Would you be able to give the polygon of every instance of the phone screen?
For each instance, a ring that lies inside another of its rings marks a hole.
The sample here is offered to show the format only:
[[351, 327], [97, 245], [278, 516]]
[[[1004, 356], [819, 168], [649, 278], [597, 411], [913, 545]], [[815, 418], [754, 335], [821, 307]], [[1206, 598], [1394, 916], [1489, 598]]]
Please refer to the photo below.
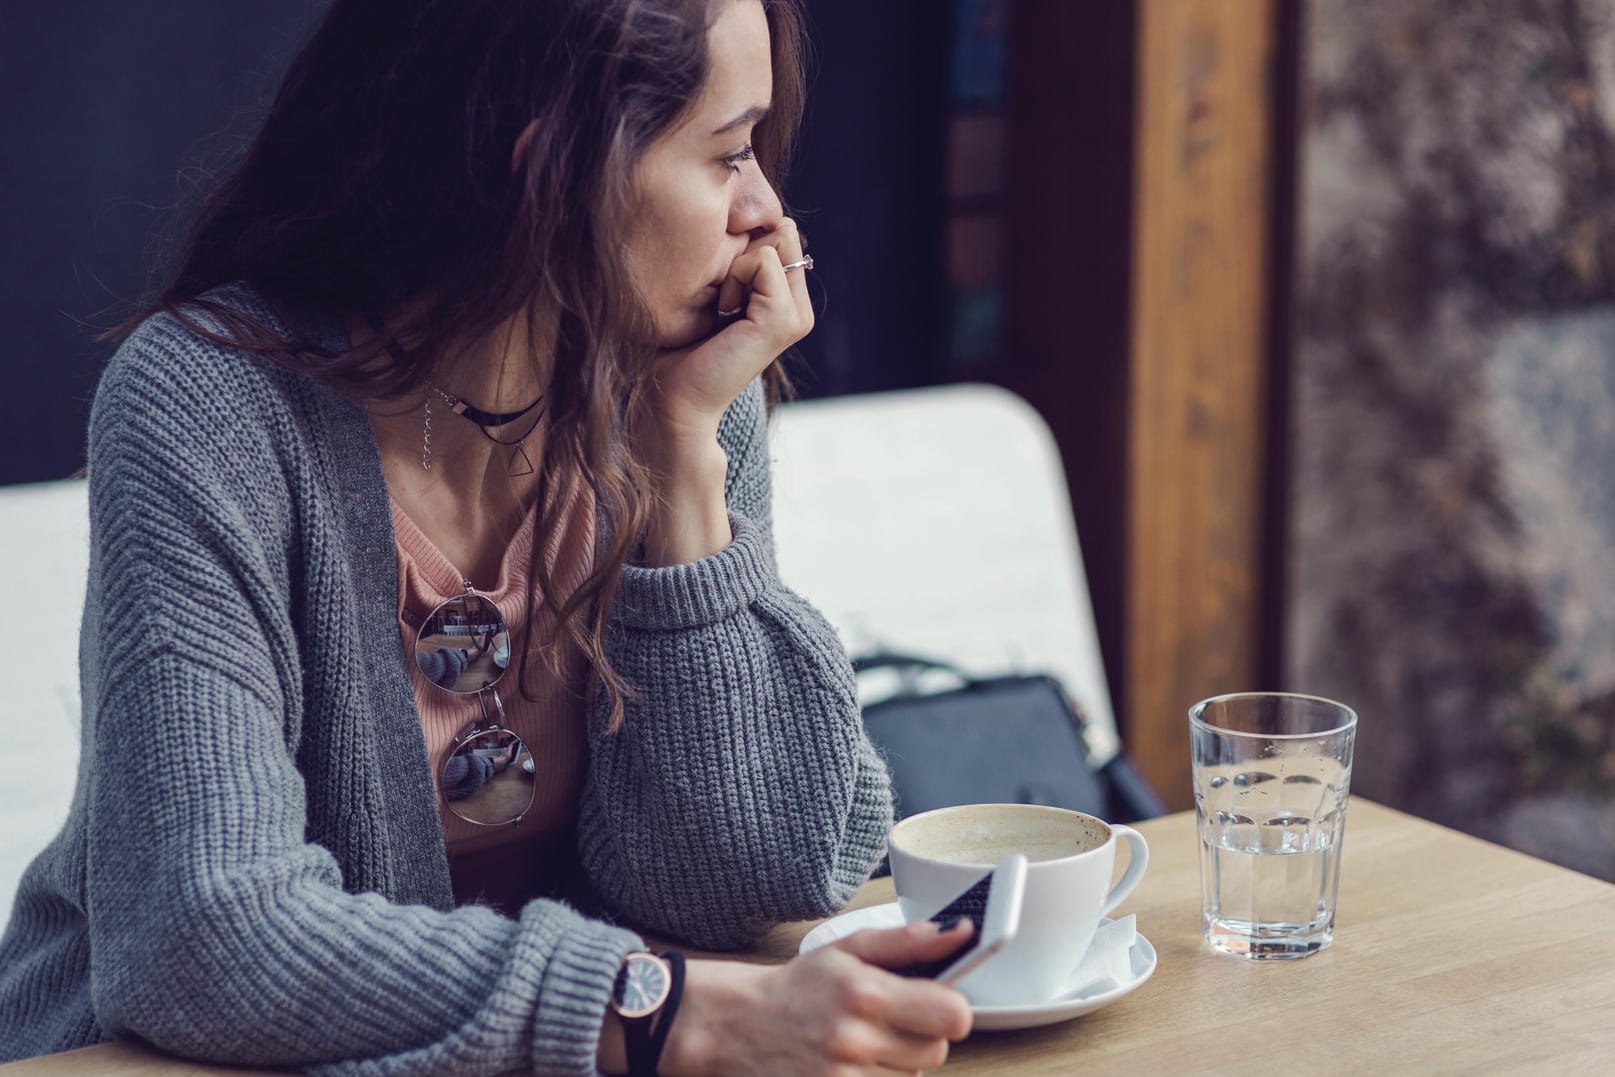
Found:
[[1017, 854], [1008, 857], [929, 918], [947, 930], [963, 918], [973, 924], [973, 936], [964, 948], [935, 961], [919, 963], [894, 971], [903, 976], [937, 978], [950, 983], [960, 978], [1002, 948], [1014, 935], [1017, 929], [1027, 863], [1024, 856]]

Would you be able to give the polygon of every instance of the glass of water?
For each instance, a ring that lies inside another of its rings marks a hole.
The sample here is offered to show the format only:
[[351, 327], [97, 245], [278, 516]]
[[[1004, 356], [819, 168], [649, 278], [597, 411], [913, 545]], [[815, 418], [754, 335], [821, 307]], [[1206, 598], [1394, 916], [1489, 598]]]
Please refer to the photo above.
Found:
[[1190, 707], [1192, 769], [1200, 851], [1204, 933], [1216, 949], [1254, 959], [1300, 958], [1329, 946], [1333, 938], [1338, 881], [1357, 716], [1350, 707], [1318, 697], [1281, 693], [1242, 693], [1211, 698]]

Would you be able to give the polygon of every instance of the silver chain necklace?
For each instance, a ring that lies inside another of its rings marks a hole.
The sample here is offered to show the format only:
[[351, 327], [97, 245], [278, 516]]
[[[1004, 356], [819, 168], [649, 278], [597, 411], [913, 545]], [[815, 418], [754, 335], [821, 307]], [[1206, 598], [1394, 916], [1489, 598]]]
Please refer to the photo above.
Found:
[[[505, 413], [490, 413], [476, 407], [429, 383], [424, 405], [422, 464], [423, 471], [432, 471], [431, 429], [432, 425], [432, 393], [440, 395], [451, 411], [476, 425], [485, 438], [497, 445], [512, 448], [508, 474], [514, 477], [532, 474], [534, 470], [523, 444], [543, 420], [547, 410], [543, 394], [521, 410]], [[490, 427], [507, 425], [534, 410], [538, 409], [529, 427], [513, 441], [500, 440], [490, 432]]]

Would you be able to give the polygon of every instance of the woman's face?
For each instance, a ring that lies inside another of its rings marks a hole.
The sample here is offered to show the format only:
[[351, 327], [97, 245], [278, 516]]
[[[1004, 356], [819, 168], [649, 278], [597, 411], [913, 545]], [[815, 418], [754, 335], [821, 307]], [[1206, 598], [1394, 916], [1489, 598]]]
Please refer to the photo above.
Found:
[[751, 131], [771, 103], [772, 79], [769, 33], [762, 4], [756, 0], [719, 0], [716, 19], [708, 31], [709, 72], [705, 87], [683, 121], [652, 144], [636, 168], [635, 179], [641, 200], [627, 254], [631, 275], [655, 319], [658, 341], [663, 347], [681, 347], [705, 338], [718, 328], [717, 297], [732, 263], [753, 238], [777, 227], [782, 219], [781, 203], [751, 154]]

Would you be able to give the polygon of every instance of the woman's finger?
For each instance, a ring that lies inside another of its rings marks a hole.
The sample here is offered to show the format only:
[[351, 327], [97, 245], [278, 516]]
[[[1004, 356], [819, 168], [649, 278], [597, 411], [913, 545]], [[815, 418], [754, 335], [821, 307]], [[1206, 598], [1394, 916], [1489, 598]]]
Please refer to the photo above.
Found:
[[888, 1066], [901, 1070], [925, 1071], [940, 1068], [945, 1062], [949, 1053], [949, 1041], [946, 1037], [914, 1034], [893, 1028], [888, 1053], [882, 1056], [882, 1061]]
[[883, 1017], [893, 1030], [928, 1040], [960, 1040], [969, 1034], [973, 1023], [973, 1015], [967, 1000], [955, 989], [924, 979], [910, 979], [891, 976], [888, 988], [888, 1003]]
[[[767, 295], [779, 296], [786, 294], [783, 256], [773, 244], [757, 243], [736, 257], [719, 291], [718, 308], [720, 312], [749, 312], [749, 296], [761, 292]], [[780, 267], [779, 278], [773, 279], [765, 277], [770, 266]]]
[[933, 921], [925, 920], [895, 928], [859, 931], [830, 944], [869, 963], [889, 970], [940, 959], [956, 951], [971, 937], [973, 926], [970, 920], [962, 920], [944, 933]]
[[773, 246], [779, 254], [783, 264], [789, 264], [801, 259], [806, 249], [806, 244], [794, 220], [784, 217], [778, 226], [765, 232], [751, 240], [746, 249], [750, 251], [763, 246]]
[[[960, 1039], [969, 1033], [973, 1019], [968, 1003], [959, 992], [928, 979], [881, 975], [875, 994], [879, 1001], [877, 1018], [903, 1032], [929, 1038]], [[927, 920], [900, 928], [859, 932], [832, 944], [865, 962], [887, 970], [942, 959], [959, 950], [972, 935], [973, 926], [966, 920], [943, 932]]]
[[851, 1022], [836, 1034], [830, 1046], [831, 1057], [853, 1065], [872, 1065], [891, 1070], [913, 1072], [936, 1069], [944, 1064], [948, 1054], [948, 1042], [945, 1038], [920, 1036], [866, 1022]]
[[[752, 240], [744, 252], [736, 258], [726, 279], [720, 289], [717, 308], [720, 314], [731, 316], [745, 313], [748, 306], [748, 287], [754, 291], [753, 276], [759, 263], [751, 259], [765, 248], [773, 248], [782, 267], [802, 260], [805, 247], [794, 222], [787, 218], [776, 228]], [[803, 267], [783, 274], [785, 285], [810, 330], [812, 323], [812, 308]]]
[[[748, 250], [760, 245], [773, 246], [779, 255], [782, 266], [794, 265], [802, 260], [807, 248], [806, 242], [794, 220], [790, 218], [783, 218], [779, 226], [753, 240]], [[786, 275], [793, 297], [811, 313], [811, 306], [806, 283], [806, 266], [789, 271]]]
[[722, 312], [739, 312], [748, 320], [762, 328], [780, 350], [805, 337], [813, 325], [811, 306], [793, 290], [786, 274], [774, 246], [763, 245], [738, 257], [732, 265], [730, 274], [720, 291], [718, 310]]
[[747, 291], [760, 268], [761, 260], [754, 249], [747, 249], [731, 263], [728, 273], [720, 287], [717, 302], [717, 309], [721, 316], [732, 316], [746, 313]]

